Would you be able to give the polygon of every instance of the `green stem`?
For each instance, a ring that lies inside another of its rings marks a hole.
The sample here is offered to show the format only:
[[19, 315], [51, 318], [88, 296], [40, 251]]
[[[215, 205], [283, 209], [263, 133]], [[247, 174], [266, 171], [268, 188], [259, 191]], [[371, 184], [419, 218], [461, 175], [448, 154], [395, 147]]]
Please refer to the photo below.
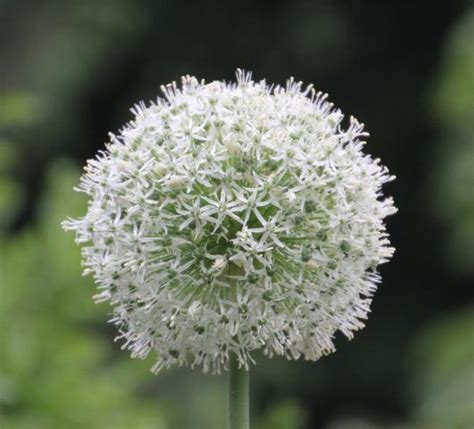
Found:
[[232, 354], [229, 361], [228, 382], [228, 404], [227, 425], [227, 429], [249, 429], [249, 371], [239, 367], [237, 356]]

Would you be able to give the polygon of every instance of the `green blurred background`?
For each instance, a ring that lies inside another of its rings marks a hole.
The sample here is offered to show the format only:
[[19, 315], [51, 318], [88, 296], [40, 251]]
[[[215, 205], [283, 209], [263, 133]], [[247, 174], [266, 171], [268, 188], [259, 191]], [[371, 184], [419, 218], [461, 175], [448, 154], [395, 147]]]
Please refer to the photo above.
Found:
[[474, 3], [465, 1], [333, 0], [240, 1], [88, 0], [0, 0], [0, 428], [5, 429], [107, 428], [208, 429], [225, 427], [225, 377], [175, 369], [154, 377], [149, 371], [152, 362], [133, 361], [114, 341], [114, 328], [107, 323], [109, 307], [91, 303], [95, 288], [90, 278], [81, 277], [80, 258], [71, 234], [63, 233], [58, 223], [67, 216], [81, 216], [86, 206], [82, 196], [72, 192], [85, 160], [102, 147], [109, 131], [115, 131], [131, 118], [129, 109], [136, 101], [152, 99], [159, 95], [159, 85], [189, 74], [211, 79], [232, 79], [236, 66], [254, 71], [255, 77], [282, 83], [291, 75], [328, 92], [338, 107], [365, 122], [371, 135], [367, 150], [380, 157], [398, 179], [386, 187], [401, 211], [387, 222], [397, 252], [392, 262], [381, 269], [384, 280], [376, 296], [368, 326], [351, 342], [338, 338], [338, 352], [315, 363], [294, 362], [257, 356], [258, 365], [252, 368], [252, 418], [255, 429], [474, 429], [474, 308], [471, 294], [474, 271]]

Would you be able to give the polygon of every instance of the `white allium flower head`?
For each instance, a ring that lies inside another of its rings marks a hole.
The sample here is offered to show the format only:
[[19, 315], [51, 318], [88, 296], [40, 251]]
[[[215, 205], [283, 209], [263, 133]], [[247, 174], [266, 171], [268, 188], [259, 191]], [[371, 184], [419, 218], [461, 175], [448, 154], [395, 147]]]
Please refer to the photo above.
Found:
[[82, 252], [85, 273], [92, 273], [100, 291], [95, 300], [109, 302], [125, 348], [131, 350], [133, 357], [144, 358], [153, 351], [156, 356], [153, 372], [175, 365], [201, 366], [204, 371], [218, 372], [226, 368], [231, 353], [236, 355], [241, 365], [247, 369], [254, 350], [263, 349], [265, 354], [313, 360], [334, 351], [333, 339], [338, 330], [351, 339], [354, 331], [363, 327], [379, 277], [375, 268], [393, 255], [382, 219], [396, 211], [391, 198], [382, 197], [381, 185], [393, 179], [379, 161], [362, 152], [366, 135], [361, 124], [351, 117], [346, 127], [342, 126], [343, 114], [321, 94], [290, 79], [285, 88], [252, 81], [250, 73], [237, 70], [237, 83], [213, 82], [209, 84], [186, 75], [180, 88], [174, 83], [163, 88], [165, 97], [146, 107], [142, 102], [131, 110], [135, 116], [94, 160], [89, 161], [78, 189], [89, 196], [89, 206], [84, 218], [64, 221], [64, 228], [76, 231], [76, 242], [84, 245]]

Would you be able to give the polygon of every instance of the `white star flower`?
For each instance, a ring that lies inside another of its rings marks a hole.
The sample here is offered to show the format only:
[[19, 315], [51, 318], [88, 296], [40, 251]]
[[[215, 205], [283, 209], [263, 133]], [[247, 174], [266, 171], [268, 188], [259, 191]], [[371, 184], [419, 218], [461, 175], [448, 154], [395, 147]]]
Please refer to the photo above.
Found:
[[89, 195], [89, 208], [84, 218], [64, 221], [65, 229], [74, 230], [82, 251], [85, 273], [93, 273], [100, 292], [95, 300], [110, 302], [120, 338], [133, 357], [144, 358], [152, 351], [156, 357], [155, 372], [173, 365], [199, 366], [205, 371], [217, 372], [227, 367], [231, 353], [247, 369], [254, 351], [261, 349], [269, 356], [277, 355], [314, 360], [334, 350], [333, 339], [338, 330], [351, 339], [353, 332], [363, 327], [379, 277], [375, 268], [393, 255], [382, 219], [396, 211], [391, 198], [382, 198], [381, 185], [393, 179], [379, 161], [362, 152], [365, 137], [364, 126], [351, 117], [348, 128], [343, 128], [343, 114], [326, 101], [327, 96], [290, 79], [285, 87], [267, 85], [265, 81], [254, 82], [249, 74], [238, 70], [236, 83], [213, 82], [209, 84], [184, 76], [181, 88], [174, 83], [163, 88], [165, 97], [148, 106], [142, 103], [133, 108], [134, 118], [88, 165], [77, 189]]

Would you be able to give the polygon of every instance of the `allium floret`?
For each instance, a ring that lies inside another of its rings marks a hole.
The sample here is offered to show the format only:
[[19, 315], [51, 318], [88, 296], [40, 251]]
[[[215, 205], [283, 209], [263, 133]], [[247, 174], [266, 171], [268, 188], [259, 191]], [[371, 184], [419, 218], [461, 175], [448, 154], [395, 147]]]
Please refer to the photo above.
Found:
[[323, 94], [290, 79], [284, 88], [253, 81], [250, 74], [237, 70], [237, 83], [213, 82], [209, 84], [186, 75], [180, 88], [174, 83], [163, 88], [164, 96], [148, 106], [140, 103], [132, 109], [135, 118], [116, 135], [111, 135], [105, 150], [88, 163], [78, 189], [89, 196], [89, 206], [84, 218], [64, 221], [64, 228], [76, 231], [76, 242], [83, 245], [82, 254], [86, 273], [92, 273], [100, 291], [94, 299], [109, 302], [125, 348], [130, 349], [133, 357], [145, 358], [152, 350], [156, 356], [153, 372], [175, 365], [199, 366], [205, 371], [218, 372], [227, 366], [230, 354], [235, 354], [246, 369], [253, 360], [252, 352], [261, 348], [266, 354], [313, 360], [334, 351], [333, 339], [338, 330], [348, 337], [364, 326], [373, 294], [380, 279], [376, 267], [393, 256], [382, 219], [396, 211], [391, 198], [383, 198], [381, 185], [393, 179], [379, 161], [362, 152], [366, 135], [362, 124], [352, 117], [344, 128], [343, 115]]

